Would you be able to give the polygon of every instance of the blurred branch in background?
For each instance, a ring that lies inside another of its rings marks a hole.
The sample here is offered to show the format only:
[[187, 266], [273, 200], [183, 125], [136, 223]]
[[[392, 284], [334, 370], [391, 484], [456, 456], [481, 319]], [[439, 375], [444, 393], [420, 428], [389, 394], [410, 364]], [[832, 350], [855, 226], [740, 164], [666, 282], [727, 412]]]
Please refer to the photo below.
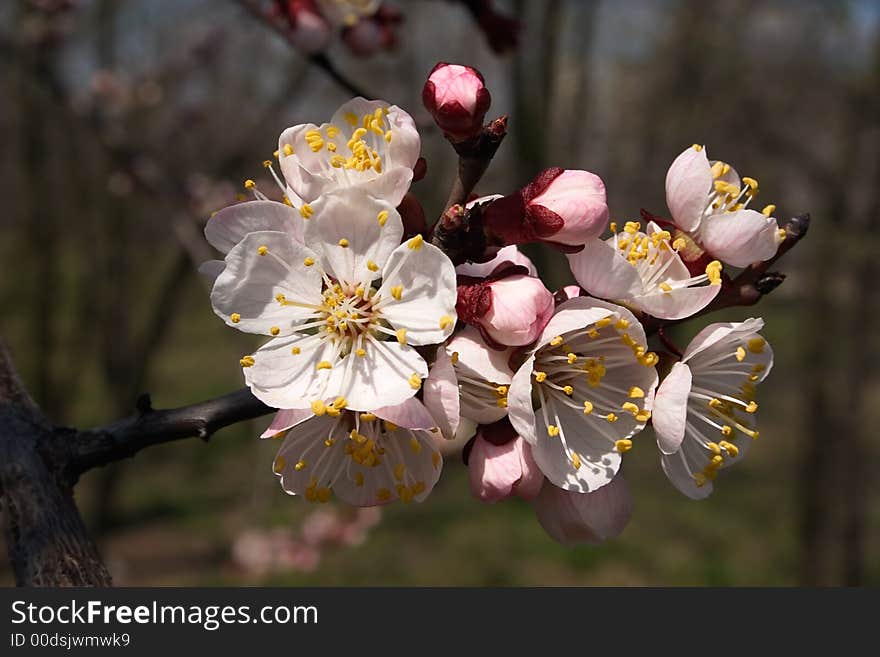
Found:
[[[416, 571], [402, 558], [380, 572], [391, 581], [434, 583], [424, 572], [448, 572], [442, 555], [462, 564], [460, 550], [495, 555], [481, 572], [477, 560], [459, 576], [462, 583], [560, 582], [853, 584], [878, 581], [876, 502], [878, 376], [876, 278], [878, 195], [877, 12], [871, 3], [676, 1], [506, 3], [518, 9], [524, 47], [503, 61], [490, 52], [464, 9], [479, 17], [488, 3], [406, 2], [407, 23], [399, 54], [360, 61], [341, 49], [331, 60], [359, 84], [398, 96], [418, 116], [417, 86], [400, 71], [428, 71], [438, 59], [475, 65], [487, 75], [499, 112], [513, 108], [508, 142], [476, 193], [511, 192], [547, 163], [589, 169], [605, 178], [615, 219], [634, 218], [642, 206], [663, 213], [663, 175], [673, 155], [696, 141], [760, 179], [786, 217], [809, 208], [814, 214], [812, 246], [798, 249], [785, 259], [789, 280], [760, 306], [778, 361], [762, 402], [769, 425], [750, 465], [705, 503], [672, 505], [648, 451], [632, 450], [630, 481], [655, 495], [640, 499], [633, 533], [608, 548], [563, 554], [527, 541], [519, 507], [509, 507], [489, 532], [478, 512], [459, 514], [468, 494], [446, 489], [447, 506], [423, 511], [424, 523], [457, 539], [427, 547], [400, 521], [356, 559], [337, 561], [307, 582], [343, 581], [363, 563], [380, 563], [390, 540], [423, 556]], [[15, 349], [20, 369], [45, 414], [55, 422], [85, 427], [128, 415], [137, 393], [151, 388], [160, 406], [213, 397], [240, 384], [228, 336], [218, 328], [189, 265], [209, 256], [200, 233], [205, 217], [234, 198], [236, 182], [257, 169], [295, 109], [306, 121], [336, 103], [336, 85], [301, 91], [312, 63], [266, 31], [283, 29], [243, 15], [261, 3], [174, 2], [83, 2], [49, 20], [39, 16], [51, 2], [23, 0], [0, 7], [0, 122], [10, 147], [0, 153], [6, 211], [0, 219], [0, 250], [10, 272], [0, 283], [3, 331]], [[148, 533], [141, 563], [157, 563], [138, 581], [238, 581], [216, 570], [238, 527], [290, 521], [288, 499], [266, 495], [242, 460], [264, 467], [259, 446], [230, 438], [203, 450], [182, 444], [141, 454], [106, 497], [132, 525], [100, 538], [112, 565], [130, 558], [118, 541], [141, 544], [145, 508], [162, 511], [164, 538], [175, 555], [189, 539], [193, 514], [213, 532], [212, 561], [160, 563]], [[54, 482], [51, 449], [38, 462], [18, 451], [34, 443], [24, 433], [51, 431], [18, 411], [3, 416], [0, 475], [27, 497], [26, 482]], [[423, 134], [423, 153], [435, 168], [450, 153], [436, 132]], [[564, 259], [554, 252], [538, 251], [542, 266], [558, 262], [551, 285], [568, 282]], [[83, 508], [90, 508], [102, 470], [77, 485]], [[441, 207], [447, 189], [414, 187], [425, 206]], [[164, 410], [128, 418], [126, 427], [153, 426]], [[85, 539], [81, 520], [68, 514], [65, 533]], [[64, 482], [50, 502], [74, 511]], [[250, 485], [259, 504], [244, 505], [240, 487]], [[18, 459], [34, 476], [25, 479], [10, 459]], [[501, 560], [499, 546], [519, 548]], [[721, 311], [719, 320], [743, 316]], [[79, 545], [87, 558], [95, 546]]]
[[[377, 98], [365, 90], [345, 76], [333, 63], [325, 53], [317, 53], [308, 56], [309, 61], [322, 71], [338, 85], [353, 96], [359, 96], [369, 99]], [[270, 12], [265, 9], [264, 4], [261, 0], [235, 0], [239, 5], [257, 20], [274, 31], [286, 40], [290, 46], [295, 48], [290, 32], [284, 22]]]

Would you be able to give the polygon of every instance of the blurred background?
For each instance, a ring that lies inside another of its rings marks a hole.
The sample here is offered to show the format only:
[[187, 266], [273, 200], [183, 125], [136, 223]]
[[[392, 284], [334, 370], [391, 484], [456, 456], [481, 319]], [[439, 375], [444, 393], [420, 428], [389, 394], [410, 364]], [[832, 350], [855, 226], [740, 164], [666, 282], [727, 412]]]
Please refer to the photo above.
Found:
[[[618, 221], [637, 218], [640, 207], [665, 215], [664, 180], [668, 164], [695, 141], [762, 184], [759, 204], [776, 203], [778, 219], [810, 211], [812, 232], [779, 266], [789, 279], [756, 309], [742, 308], [681, 325], [671, 335], [683, 345], [708, 322], [764, 316], [777, 365], [759, 393], [761, 437], [744, 463], [720, 476], [713, 496], [699, 503], [683, 498], [664, 478], [650, 431], [641, 434], [623, 464], [636, 507], [625, 534], [601, 547], [561, 548], [542, 532], [529, 505], [516, 499], [488, 507], [472, 500], [460, 457], [449, 454], [441, 481], [425, 504], [358, 512], [331, 504], [317, 507], [284, 495], [270, 469], [275, 445], [256, 440], [269, 418], [226, 428], [205, 444], [195, 439], [152, 448], [129, 461], [88, 474], [75, 489], [78, 503], [119, 585], [839, 585], [880, 584], [880, 489], [874, 476], [880, 461], [880, 371], [878, 367], [880, 178], [880, 2], [569, 0], [495, 2], [497, 10], [522, 22], [518, 49], [495, 53], [463, 2], [397, 0], [404, 20], [396, 29], [397, 47], [368, 58], [352, 54], [337, 38], [327, 54], [339, 71], [362, 88], [411, 112], [421, 127], [429, 177], [413, 186], [430, 218], [439, 215], [457, 161], [420, 102], [422, 82], [439, 59], [480, 68], [494, 99], [490, 115], [511, 114], [511, 132], [477, 191], [509, 193], [547, 166], [589, 169], [605, 179], [612, 213]], [[148, 390], [156, 407], [178, 406], [218, 395], [243, 385], [238, 359], [253, 343], [216, 319], [195, 265], [212, 256], [200, 233], [209, 213], [234, 201], [245, 177], [258, 179], [283, 127], [326, 118], [351, 95], [242, 3], [231, 0], [15, 0], [0, 4], [0, 231], [0, 328], [34, 397], [52, 420], [83, 428], [132, 413], [137, 395]], [[531, 248], [550, 287], [569, 282], [565, 259], [554, 252]], [[2, 549], [0, 585], [13, 581]]]

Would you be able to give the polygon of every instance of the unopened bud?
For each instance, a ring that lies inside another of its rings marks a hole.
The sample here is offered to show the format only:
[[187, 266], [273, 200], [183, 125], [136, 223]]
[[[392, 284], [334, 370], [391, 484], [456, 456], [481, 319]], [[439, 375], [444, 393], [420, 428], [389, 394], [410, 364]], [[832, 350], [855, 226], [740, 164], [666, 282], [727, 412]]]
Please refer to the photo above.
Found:
[[444, 63], [439, 63], [432, 70], [423, 88], [423, 103], [445, 135], [452, 141], [459, 142], [477, 136], [482, 129], [485, 116], [491, 102], [490, 94], [479, 71], [468, 66]]

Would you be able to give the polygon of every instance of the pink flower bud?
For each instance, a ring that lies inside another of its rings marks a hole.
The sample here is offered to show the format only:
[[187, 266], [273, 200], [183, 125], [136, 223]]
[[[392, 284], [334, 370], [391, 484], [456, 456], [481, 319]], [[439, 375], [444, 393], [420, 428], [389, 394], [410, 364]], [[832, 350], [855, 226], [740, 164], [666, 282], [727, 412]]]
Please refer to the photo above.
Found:
[[497, 200], [485, 208], [483, 218], [490, 232], [505, 244], [518, 244], [537, 241], [545, 242], [567, 251], [601, 235], [607, 226], [609, 215], [604, 184], [599, 176], [583, 170], [565, 170], [557, 167], [545, 170], [529, 185], [513, 194]]
[[632, 512], [632, 501], [628, 486], [622, 476], [618, 474], [606, 485], [590, 493], [564, 490], [546, 481], [534, 503], [538, 521], [548, 534], [557, 541], [565, 545], [587, 544], [596, 545], [619, 535], [628, 523]]
[[331, 26], [321, 13], [313, 0], [288, 0], [285, 10], [290, 27], [290, 35], [291, 41], [297, 49], [306, 54], [313, 54], [327, 49], [331, 34]]
[[438, 63], [431, 72], [423, 88], [423, 103], [434, 118], [436, 123], [448, 138], [457, 142], [463, 141], [475, 136], [481, 131], [485, 115], [490, 105], [491, 98], [480, 72], [471, 67], [445, 63]]
[[458, 301], [456, 307], [459, 319], [479, 328], [482, 335], [490, 345], [517, 346], [527, 345], [536, 340], [554, 312], [554, 296], [543, 284], [539, 278], [524, 274], [525, 267], [504, 263], [501, 267], [502, 271], [495, 273], [484, 279], [476, 279], [464, 276], [459, 276]]
[[[490, 504], [517, 494], [528, 501], [538, 495], [543, 482], [543, 475], [532, 457], [531, 448], [522, 438], [515, 434], [508, 421], [503, 420], [479, 431], [468, 455], [468, 466], [471, 489], [475, 497]], [[504, 423], [511, 439], [501, 444], [495, 444], [498, 432], [488, 431], [488, 428]]]
[[361, 18], [343, 30], [342, 35], [343, 40], [353, 54], [364, 57], [370, 56], [384, 50], [392, 50], [397, 44], [397, 36], [396, 31], [403, 18], [400, 12], [386, 5], [381, 5], [373, 14], [362, 14]]

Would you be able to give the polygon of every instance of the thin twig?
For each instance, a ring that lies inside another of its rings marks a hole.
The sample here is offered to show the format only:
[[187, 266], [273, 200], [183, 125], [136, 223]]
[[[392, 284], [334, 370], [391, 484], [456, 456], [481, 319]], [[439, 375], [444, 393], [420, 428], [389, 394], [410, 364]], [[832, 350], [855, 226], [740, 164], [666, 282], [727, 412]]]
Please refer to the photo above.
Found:
[[[768, 271], [776, 262], [798, 244], [807, 233], [810, 223], [810, 215], [806, 213], [790, 218], [783, 226], [785, 237], [774, 256], [767, 261], [755, 263], [745, 268], [733, 279], [724, 282], [721, 290], [713, 302], [697, 313], [688, 317], [689, 320], [729, 307], [754, 305], [782, 283], [785, 277], [783, 274]], [[656, 333], [661, 328], [676, 324], [684, 320], [662, 320], [646, 316], [643, 322], [646, 331], [649, 335]]]
[[68, 472], [73, 478], [91, 469], [133, 456], [141, 450], [151, 446], [186, 438], [195, 437], [207, 440], [217, 430], [236, 423], [265, 415], [274, 411], [253, 396], [249, 389], [244, 388], [217, 398], [178, 408], [162, 410], [152, 410], [148, 396], [141, 397], [138, 414], [109, 425], [79, 432], [69, 440], [70, 450]]
[[[329, 58], [322, 52], [308, 56], [309, 61], [322, 70], [337, 84], [351, 94], [374, 100], [375, 96], [369, 93], [342, 74]], [[264, 10], [260, 0], [235, 0], [238, 4], [254, 18], [267, 26], [277, 33], [296, 49], [296, 45], [289, 30], [286, 25]]]

